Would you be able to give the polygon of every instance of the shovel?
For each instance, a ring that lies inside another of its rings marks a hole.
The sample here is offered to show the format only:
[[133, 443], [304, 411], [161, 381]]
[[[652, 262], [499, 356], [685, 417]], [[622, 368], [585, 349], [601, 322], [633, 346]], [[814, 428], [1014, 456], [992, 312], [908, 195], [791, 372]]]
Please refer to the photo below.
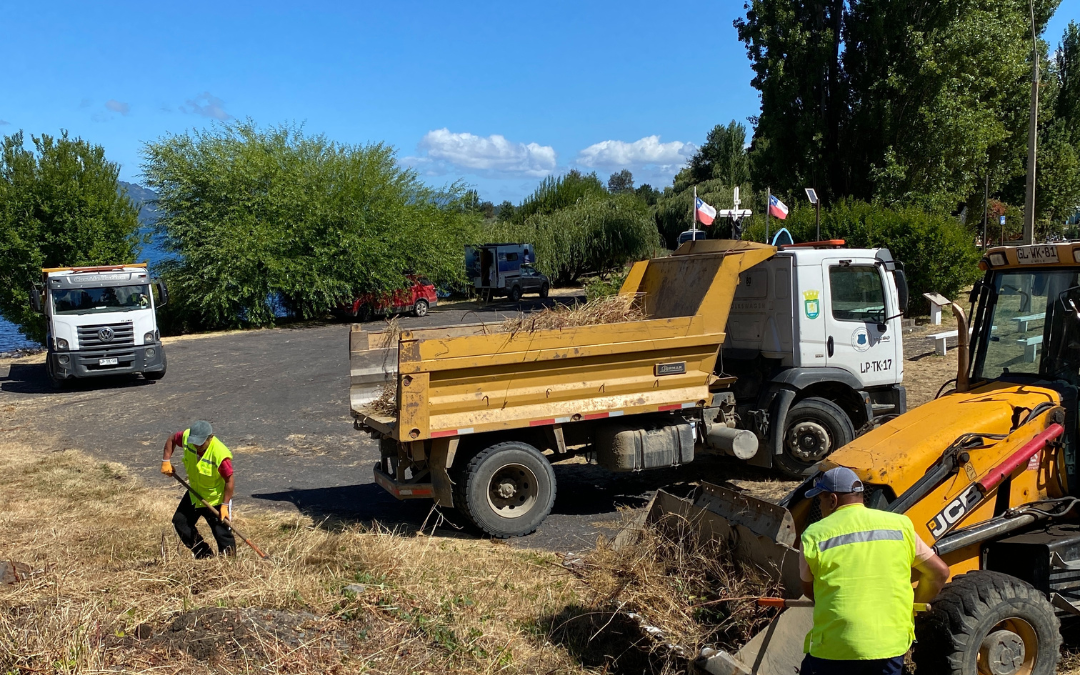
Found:
[[262, 560], [274, 563], [268, 554], [263, 551], [251, 540], [240, 532], [232, 522], [221, 518], [219, 511], [209, 504], [206, 499], [192, 488], [189, 483], [174, 472], [172, 475], [176, 480], [201, 501], [204, 506], [214, 515], [220, 519], [231, 529], [236, 536], [240, 538], [253, 549]]

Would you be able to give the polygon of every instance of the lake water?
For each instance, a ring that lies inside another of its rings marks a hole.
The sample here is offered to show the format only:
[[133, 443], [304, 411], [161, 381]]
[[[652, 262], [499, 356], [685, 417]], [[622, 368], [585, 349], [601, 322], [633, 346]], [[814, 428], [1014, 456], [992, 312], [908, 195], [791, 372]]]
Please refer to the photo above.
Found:
[[[42, 348], [40, 344], [26, 339], [18, 330], [15, 325], [0, 317], [0, 354], [19, 349], [29, 349]], [[153, 240], [144, 246], [138, 262], [148, 262], [152, 271], [155, 264], [165, 259], [166, 255]]]

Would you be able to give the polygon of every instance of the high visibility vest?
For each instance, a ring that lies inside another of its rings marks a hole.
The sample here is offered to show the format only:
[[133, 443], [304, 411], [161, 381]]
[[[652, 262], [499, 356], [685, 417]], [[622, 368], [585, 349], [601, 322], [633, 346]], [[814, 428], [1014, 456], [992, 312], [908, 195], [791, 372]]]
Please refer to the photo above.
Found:
[[[218, 468], [223, 460], [232, 458], [231, 451], [216, 437], [212, 437], [205, 453], [200, 458], [197, 447], [188, 443], [189, 429], [183, 433], [182, 443], [184, 450], [183, 461], [187, 474], [189, 484], [213, 507], [222, 504], [224, 494], [225, 480], [220, 474]], [[203, 505], [195, 495], [189, 495], [193, 504], [199, 508]]]
[[829, 516], [808, 527], [802, 535], [803, 554], [814, 579], [814, 626], [806, 638], [805, 651], [818, 658], [833, 660], [862, 660], [892, 658], [905, 654], [914, 639], [913, 603], [914, 595], [910, 579], [916, 549], [914, 528], [908, 517], [853, 504], [842, 507]]

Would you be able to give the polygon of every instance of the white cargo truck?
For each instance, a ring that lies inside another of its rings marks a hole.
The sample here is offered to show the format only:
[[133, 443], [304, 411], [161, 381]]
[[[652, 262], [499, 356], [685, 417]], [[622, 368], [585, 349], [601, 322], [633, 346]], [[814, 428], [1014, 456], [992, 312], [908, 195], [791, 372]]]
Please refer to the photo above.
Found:
[[[754, 431], [762, 443], [750, 464], [777, 468], [795, 477], [853, 439], [860, 428], [882, 417], [906, 412], [906, 393], [902, 384], [904, 359], [901, 320], [909, 299], [905, 273], [887, 249], [846, 249], [842, 240], [780, 246], [773, 257], [742, 273], [728, 319], [726, 336], [717, 365], [717, 375], [736, 377], [731, 386], [740, 427]], [[694, 242], [691, 247], [709, 246], [709, 242]]]
[[[31, 291], [31, 305], [44, 314], [47, 322], [47, 373], [53, 385], [59, 387], [71, 379], [123, 374], [141, 374], [147, 379], [156, 380], [165, 376], [167, 364], [156, 320], [155, 308], [166, 303], [167, 293], [164, 284], [152, 282], [145, 263], [113, 266], [49, 268], [42, 270], [42, 287]], [[155, 300], [152, 286], [157, 286], [159, 300]]]

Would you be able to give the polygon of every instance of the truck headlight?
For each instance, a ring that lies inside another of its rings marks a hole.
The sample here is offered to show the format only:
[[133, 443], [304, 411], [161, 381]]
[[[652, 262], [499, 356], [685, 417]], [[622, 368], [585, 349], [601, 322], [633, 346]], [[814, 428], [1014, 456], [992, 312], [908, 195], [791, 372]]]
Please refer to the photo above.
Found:
[[144, 334], [144, 344], [150, 344], [156, 342], [156, 331], [151, 331], [153, 332], [148, 332]]
[[58, 362], [62, 365], [67, 365], [69, 362], [69, 357], [66, 355], [62, 355], [58, 357]]
[[69, 349], [69, 345], [68, 341], [62, 338], [55, 338], [56, 349], [59, 351], [66, 351]]
[[155, 357], [156, 355], [156, 350], [153, 348], [148, 348], [145, 350], [145, 354], [146, 358], [151, 359]]

